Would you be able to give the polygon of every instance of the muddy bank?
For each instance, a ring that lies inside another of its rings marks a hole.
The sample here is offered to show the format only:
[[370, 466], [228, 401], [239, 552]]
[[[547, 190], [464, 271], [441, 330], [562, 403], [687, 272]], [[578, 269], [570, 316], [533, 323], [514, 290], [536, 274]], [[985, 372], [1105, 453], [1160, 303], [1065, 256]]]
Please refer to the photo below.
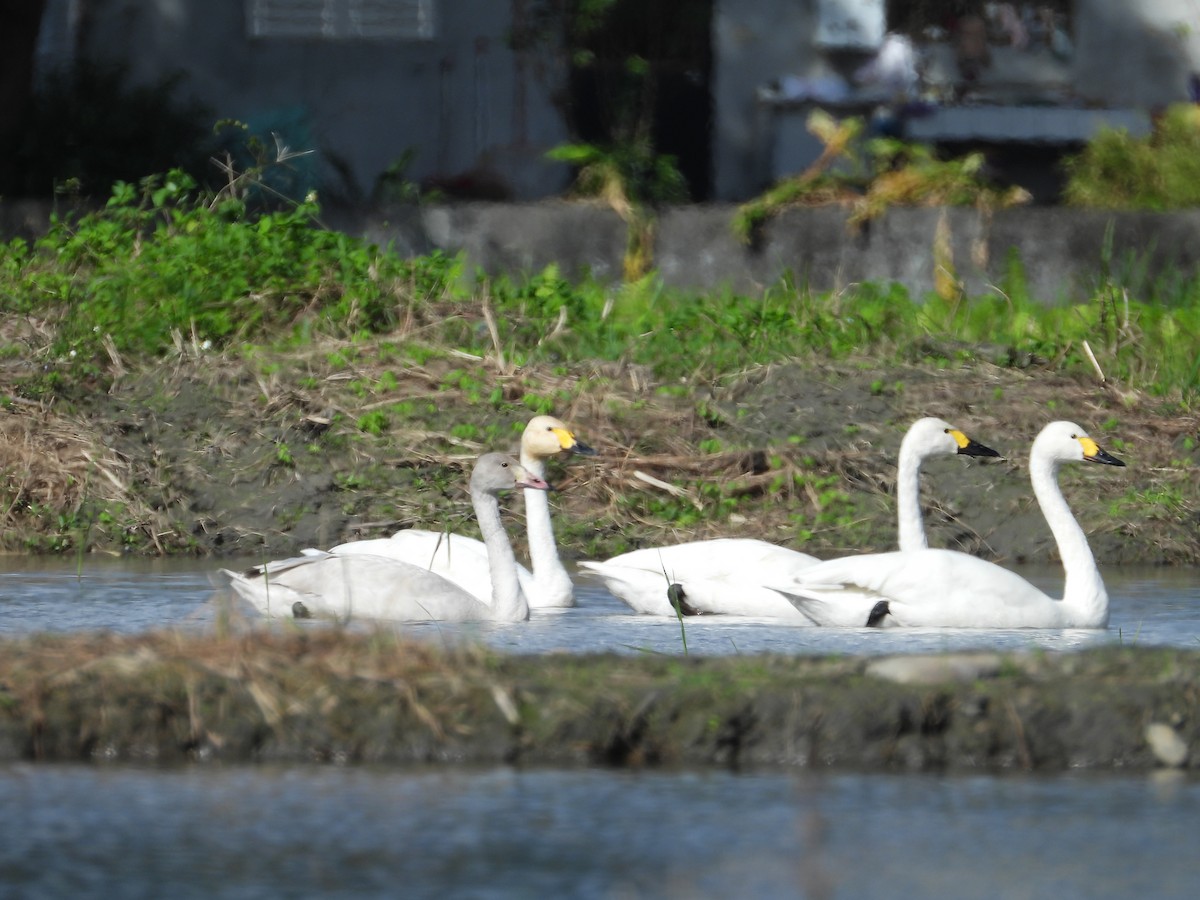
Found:
[[225, 637], [184, 634], [45, 636], [0, 642], [0, 760], [205, 762], [294, 761], [543, 765], [785, 767], [897, 771], [1124, 770], [1200, 766], [1200, 652], [1119, 647], [1062, 655], [975, 655], [879, 659], [764, 656], [736, 658], [502, 657], [471, 649], [445, 651], [408, 643], [392, 634], [259, 632]]
[[[824, 556], [894, 548], [896, 538], [894, 495], [896, 456], [905, 428], [923, 414], [944, 417], [1006, 456], [1000, 461], [935, 460], [926, 466], [922, 490], [930, 541], [1007, 564], [1055, 562], [1057, 551], [1031, 494], [1026, 463], [1029, 444], [1047, 420], [1072, 418], [1129, 465], [1117, 472], [1065, 466], [1060, 480], [1101, 564], [1200, 564], [1200, 419], [1183, 403], [1056, 371], [1051, 364], [1032, 359], [882, 366], [871, 360], [790, 362], [756, 367], [712, 383], [663, 383], [644, 367], [614, 363], [514, 369], [493, 360], [442, 355], [415, 360], [383, 340], [233, 356], [182, 345], [178, 357], [122, 372], [106, 389], [83, 389], [47, 401], [14, 399], [0, 414], [0, 472], [5, 473], [0, 548], [11, 551], [273, 557], [412, 527], [475, 531], [463, 482], [469, 461], [485, 450], [512, 449], [532, 411], [549, 411], [567, 420], [599, 455], [553, 466], [555, 526], [565, 559], [603, 558], [635, 547], [717, 536], [758, 537]], [[524, 554], [521, 503], [510, 503], [507, 516], [519, 556]], [[0, 365], [0, 383], [28, 378], [27, 366]]]

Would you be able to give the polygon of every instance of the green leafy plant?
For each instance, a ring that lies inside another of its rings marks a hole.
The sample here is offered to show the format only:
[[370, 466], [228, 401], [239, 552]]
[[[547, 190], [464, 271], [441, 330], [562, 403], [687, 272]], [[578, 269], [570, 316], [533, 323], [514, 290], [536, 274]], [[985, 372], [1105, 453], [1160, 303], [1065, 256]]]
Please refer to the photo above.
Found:
[[820, 155], [805, 171], [780, 181], [759, 197], [742, 204], [733, 218], [733, 232], [746, 243], [753, 243], [767, 221], [787, 207], [837, 205], [849, 208], [848, 224], [856, 227], [894, 207], [972, 205], [987, 208], [1001, 208], [1029, 201], [1029, 193], [1018, 188], [1003, 190], [992, 187], [983, 176], [983, 155], [975, 153], [943, 161], [928, 146], [887, 138], [860, 139], [865, 125], [861, 118], [836, 119], [823, 110], [816, 110], [808, 116], [807, 129], [825, 145]]
[[359, 430], [367, 434], [377, 437], [382, 436], [387, 430], [390, 424], [387, 416], [382, 410], [373, 410], [366, 413], [359, 418], [357, 422], [357, 426]]
[[17, 240], [0, 249], [0, 309], [35, 316], [55, 326], [54, 354], [72, 367], [98, 366], [115, 355], [159, 355], [175, 349], [185, 335], [197, 346], [217, 347], [294, 328], [296, 333], [310, 333], [314, 320], [326, 333], [374, 332], [394, 327], [399, 312], [398, 295], [417, 305], [448, 291], [457, 264], [439, 255], [408, 262], [357, 239], [318, 227], [315, 200], [263, 214], [250, 214], [241, 199], [202, 192], [189, 174], [178, 170], [133, 184], [118, 181], [105, 208], [78, 216], [56, 216], [48, 233], [29, 248]]
[[1092, 138], [1080, 153], [1068, 157], [1063, 164], [1068, 177], [1064, 193], [1067, 203], [1074, 206], [1115, 209], [1170, 210], [1200, 206], [1200, 108], [1193, 104], [1178, 104], [1169, 107], [1156, 119], [1153, 131], [1146, 137], [1136, 137], [1123, 130], [1106, 128]]

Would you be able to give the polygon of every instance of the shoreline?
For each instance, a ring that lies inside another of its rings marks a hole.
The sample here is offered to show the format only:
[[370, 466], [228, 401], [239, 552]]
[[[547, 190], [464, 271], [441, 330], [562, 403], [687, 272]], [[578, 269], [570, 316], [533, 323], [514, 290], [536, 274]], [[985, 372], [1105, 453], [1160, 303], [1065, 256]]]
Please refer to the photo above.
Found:
[[1200, 688], [1200, 651], [1120, 646], [1067, 653], [958, 653], [886, 657], [502, 656], [476, 648], [438, 649], [383, 633], [313, 632], [280, 629], [226, 635], [184, 633], [45, 635], [0, 640], [0, 761], [149, 763], [154, 764], [292, 762], [354, 764], [750, 768], [964, 773], [1100, 771], [1125, 772], [1200, 768], [1200, 721], [1192, 714]]

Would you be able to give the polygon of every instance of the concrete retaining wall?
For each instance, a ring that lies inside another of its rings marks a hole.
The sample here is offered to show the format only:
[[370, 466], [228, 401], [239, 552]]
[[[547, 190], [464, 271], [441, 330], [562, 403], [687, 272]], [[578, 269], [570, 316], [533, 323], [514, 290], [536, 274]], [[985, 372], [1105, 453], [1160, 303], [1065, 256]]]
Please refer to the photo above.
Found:
[[[934, 243], [940, 222], [948, 234], [955, 271], [972, 295], [996, 289], [1013, 258], [1020, 261], [1032, 295], [1050, 304], [1084, 297], [1107, 270], [1138, 286], [1165, 273], [1194, 274], [1200, 257], [1200, 211], [1168, 214], [1100, 212], [1044, 207], [1000, 211], [990, 215], [970, 209], [896, 209], [861, 229], [850, 228], [843, 209], [795, 209], [770, 222], [755, 247], [744, 246], [732, 233], [733, 205], [706, 205], [668, 209], [660, 216], [655, 241], [655, 264], [667, 285], [703, 291], [728, 286], [737, 291], [757, 291], [774, 285], [787, 274], [819, 291], [834, 290], [859, 281], [898, 282], [919, 298], [934, 288]], [[438, 248], [448, 252], [464, 252], [473, 264], [491, 273], [529, 273], [556, 262], [568, 277], [590, 274], [602, 280], [619, 279], [627, 229], [617, 215], [605, 208], [557, 201], [526, 205], [467, 204], [338, 217], [335, 226], [414, 254]]]
[[[735, 205], [704, 205], [667, 209], [659, 217], [655, 246], [655, 265], [668, 286], [699, 290], [729, 289], [754, 292], [770, 287], [789, 273], [818, 292], [866, 281], [900, 283], [917, 299], [934, 289], [934, 237], [943, 219], [956, 272], [972, 295], [990, 291], [1002, 281], [1011, 257], [1020, 261], [1032, 295], [1049, 304], [1083, 298], [1108, 270], [1138, 290], [1150, 279], [1172, 274], [1195, 276], [1200, 256], [1200, 210], [1174, 213], [1119, 213], [1040, 207], [1005, 210], [989, 215], [970, 209], [896, 209], [861, 229], [850, 228], [843, 209], [792, 209], [768, 223], [755, 247], [744, 246], [731, 232]], [[412, 256], [438, 250], [465, 253], [471, 265], [493, 274], [523, 275], [556, 263], [569, 279], [590, 275], [604, 282], [620, 280], [627, 226], [611, 209], [557, 200], [525, 204], [472, 203], [398, 207], [387, 210], [329, 212], [326, 224]], [[46, 205], [0, 202], [0, 235], [32, 237], [45, 229], [49, 214]]]

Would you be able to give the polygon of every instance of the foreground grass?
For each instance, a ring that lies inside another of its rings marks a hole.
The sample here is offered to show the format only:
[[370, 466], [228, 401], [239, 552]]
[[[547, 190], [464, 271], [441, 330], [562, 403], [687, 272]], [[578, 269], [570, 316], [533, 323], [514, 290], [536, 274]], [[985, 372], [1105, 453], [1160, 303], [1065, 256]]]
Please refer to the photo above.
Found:
[[[616, 656], [498, 657], [475, 649], [437, 650], [384, 631], [355, 634], [332, 629], [228, 635], [166, 633], [129, 637], [105, 635], [49, 636], [0, 641], [0, 760], [287, 761], [644, 766], [792, 767], [906, 771], [1145, 770], [1165, 765], [1188, 765], [1185, 749], [1200, 740], [1200, 725], [1188, 714], [1200, 679], [1197, 652], [1119, 647], [1053, 656], [979, 654], [943, 659], [833, 659], [765, 656], [699, 659]], [[1150, 741], [1151, 728], [1174, 737]]]

